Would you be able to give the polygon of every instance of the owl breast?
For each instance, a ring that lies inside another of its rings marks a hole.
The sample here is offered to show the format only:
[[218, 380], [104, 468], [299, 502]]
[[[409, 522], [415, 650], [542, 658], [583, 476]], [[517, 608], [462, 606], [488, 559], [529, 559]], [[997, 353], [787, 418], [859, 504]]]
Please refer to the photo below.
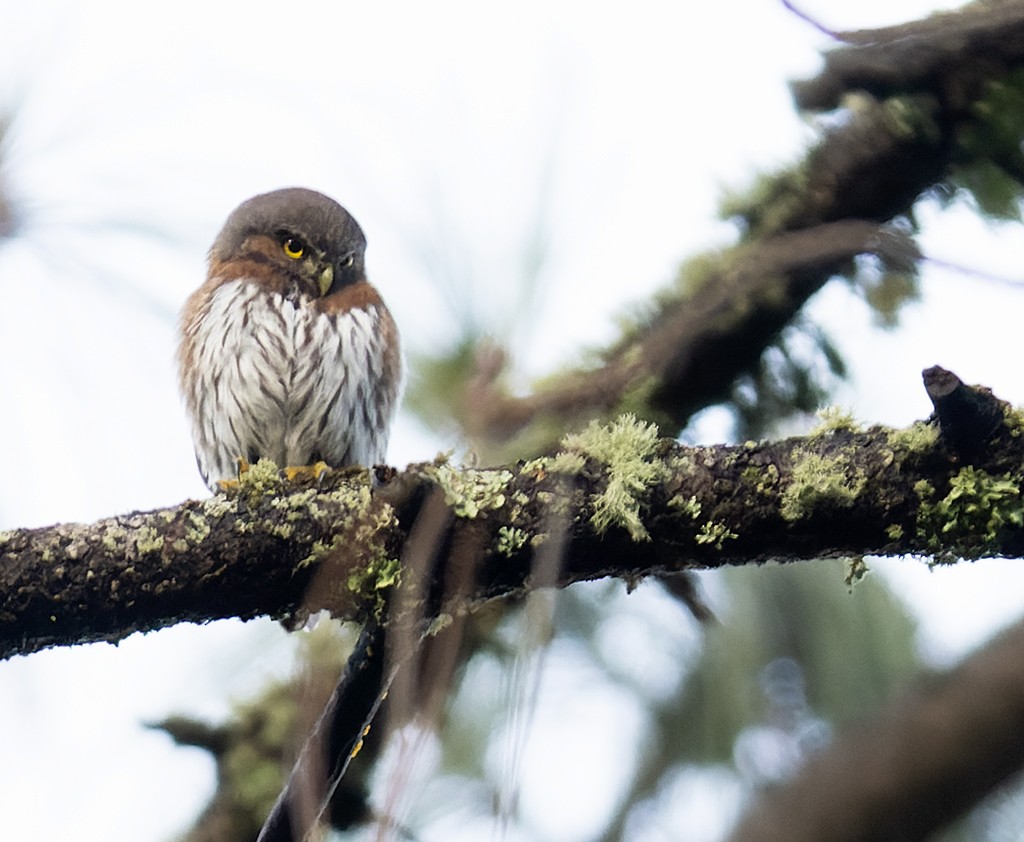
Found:
[[182, 384], [190, 413], [199, 468], [208, 486], [236, 476], [239, 457], [252, 462], [265, 456], [280, 466], [308, 465], [320, 460], [336, 467], [354, 464], [371, 466], [384, 460], [401, 378], [399, 356], [388, 351], [386, 338], [397, 336], [389, 313], [382, 304], [332, 313], [323, 312], [309, 296], [286, 297], [244, 280], [225, 282], [214, 290], [197, 316], [185, 327], [182, 358], [190, 357], [191, 365], [183, 365]]

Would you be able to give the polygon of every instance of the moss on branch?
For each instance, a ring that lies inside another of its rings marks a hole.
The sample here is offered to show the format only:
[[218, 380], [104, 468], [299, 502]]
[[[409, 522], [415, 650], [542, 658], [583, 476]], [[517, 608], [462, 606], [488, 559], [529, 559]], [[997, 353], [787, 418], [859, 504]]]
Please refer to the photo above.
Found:
[[120, 639], [131, 633], [180, 622], [263, 615], [284, 618], [325, 607], [340, 617], [359, 619], [380, 610], [383, 593], [400, 579], [402, 550], [430, 489], [439, 489], [451, 516], [444, 526], [436, 575], [445, 576], [445, 553], [473, 546], [471, 584], [458, 598], [469, 603], [526, 590], [535, 548], [545, 542], [555, 520], [567, 531], [559, 584], [611, 575], [633, 581], [652, 572], [760, 562], [874, 554], [921, 554], [941, 559], [1024, 554], [1024, 444], [1016, 410], [1006, 410], [1004, 422], [977, 449], [981, 455], [967, 466], [934, 424], [919, 422], [901, 431], [876, 426], [862, 431], [849, 419], [834, 416], [809, 436], [735, 446], [683, 447], [630, 415], [567, 437], [554, 455], [486, 470], [439, 462], [411, 465], [404, 471], [340, 470], [318, 480], [285, 481], [272, 465], [260, 465], [231, 491], [168, 509], [125, 515], [93, 523], [0, 532], [0, 656], [62, 644]]

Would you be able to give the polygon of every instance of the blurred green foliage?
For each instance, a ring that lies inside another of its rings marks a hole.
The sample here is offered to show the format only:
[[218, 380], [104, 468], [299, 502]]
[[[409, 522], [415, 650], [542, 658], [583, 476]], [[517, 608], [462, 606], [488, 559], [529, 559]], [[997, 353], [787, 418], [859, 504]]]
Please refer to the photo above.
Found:
[[946, 195], [955, 195], [955, 191], [964, 191], [972, 197], [980, 213], [994, 219], [1017, 221], [1021, 220], [1021, 202], [1024, 197], [1024, 152], [1020, 143], [1024, 137], [1024, 70], [1017, 70], [988, 83], [985, 95], [972, 106], [973, 119], [962, 126], [957, 136], [957, 164], [949, 180], [952, 188]]

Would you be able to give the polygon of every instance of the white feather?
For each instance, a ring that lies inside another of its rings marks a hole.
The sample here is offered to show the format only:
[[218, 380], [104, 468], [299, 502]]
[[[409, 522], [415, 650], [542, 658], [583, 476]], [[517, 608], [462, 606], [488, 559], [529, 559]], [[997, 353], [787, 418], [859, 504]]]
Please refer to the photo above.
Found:
[[197, 461], [208, 486], [236, 476], [239, 457], [268, 457], [280, 466], [306, 465], [318, 457], [335, 466], [350, 464], [373, 465], [384, 460], [390, 424], [396, 407], [399, 384], [385, 378], [385, 347], [381, 331], [375, 328], [379, 315], [376, 306], [332, 315], [321, 314], [308, 296], [289, 298], [265, 290], [244, 278], [224, 283], [213, 292], [201, 317], [192, 322], [193, 364], [185, 390], [190, 402]]

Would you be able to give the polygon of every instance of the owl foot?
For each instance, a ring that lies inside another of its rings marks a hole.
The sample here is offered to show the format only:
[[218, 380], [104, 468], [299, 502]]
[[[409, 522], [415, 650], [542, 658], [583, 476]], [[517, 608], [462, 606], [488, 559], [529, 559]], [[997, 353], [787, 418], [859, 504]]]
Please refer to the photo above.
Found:
[[285, 477], [289, 482], [319, 481], [332, 470], [324, 461], [318, 461], [311, 465], [301, 466], [288, 466], [283, 469], [283, 473]]
[[226, 480], [218, 480], [217, 485], [221, 491], [226, 491], [239, 488], [239, 480], [241, 476], [249, 471], [251, 466], [248, 460], [243, 457], [238, 457], [238, 478]]
[[[311, 465], [297, 466], [289, 466], [279, 470], [271, 461], [261, 459], [257, 467], [261, 469], [265, 468], [272, 473], [276, 473], [286, 481], [292, 483], [320, 482], [332, 469], [324, 461], [319, 461]], [[238, 491], [245, 477], [254, 467], [245, 457], [238, 457], [238, 474], [236, 478], [216, 481], [220, 491]]]

